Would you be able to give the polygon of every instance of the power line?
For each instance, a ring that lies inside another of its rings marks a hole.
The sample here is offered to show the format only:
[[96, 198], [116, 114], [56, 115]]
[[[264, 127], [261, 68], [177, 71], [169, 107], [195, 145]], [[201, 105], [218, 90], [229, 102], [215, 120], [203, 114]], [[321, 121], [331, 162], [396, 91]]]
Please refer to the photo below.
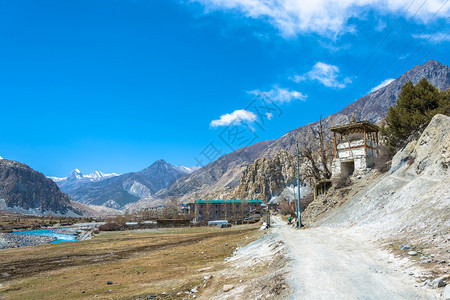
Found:
[[419, 60], [419, 62], [423, 61], [425, 57], [426, 57], [438, 46], [446, 39], [449, 34], [448, 32], [441, 40], [438, 44], [437, 44], [425, 55]]
[[[411, 22], [407, 22], [403, 27], [401, 30], [388, 45], [386, 48], [387, 49], [391, 46], [396, 39], [397, 39], [407, 26]], [[380, 60], [383, 55], [380, 55], [374, 62], [362, 77], [363, 78], [372, 70], [376, 63]], [[428, 1], [426, 0], [425, 0], [419, 8], [410, 19], [411, 20], [415, 17], [420, 10], [425, 4]]]
[[416, 50], [413, 54], [409, 56], [409, 57], [394, 73], [394, 77], [408, 61], [418, 53], [418, 51], [420, 51], [431, 39], [443, 25], [447, 22], [450, 17], [449, 17], [443, 21], [440, 25], [429, 37], [426, 41], [422, 43], [422, 45], [418, 48]]
[[[391, 62], [391, 63], [387, 65], [385, 69], [380, 73], [372, 83], [371, 86], [372, 86], [377, 82], [378, 82], [382, 75], [397, 61], [401, 54], [405, 52], [406, 48], [407, 50], [414, 40], [415, 39], [411, 39], [410, 41], [399, 53]], [[450, 0], [447, 0], [434, 14], [422, 27], [418, 34], [421, 34], [425, 29], [428, 25], [436, 16], [448, 2]]]
[[403, 17], [414, 3], [417, 0], [413, 0], [407, 8], [399, 18], [398, 17], [394, 25], [392, 26], [387, 34], [371, 54], [362, 65], [358, 71], [355, 75], [356, 76], [359, 74], [368, 62], [378, 50], [391, 33], [392, 32]]
[[[416, 0], [413, 0], [400, 17], [399, 17], [395, 23], [384, 38], [378, 45], [376, 48], [363, 64], [359, 71], [357, 72], [355, 76], [357, 76], [377, 51], [399, 23], [399, 22], [403, 17], [409, 10]], [[358, 79], [357, 83], [349, 90], [346, 92], [343, 98], [347, 98], [351, 92], [352, 93], [360, 85], [362, 80], [361, 79], [366, 77], [366, 76], [372, 69], [381, 57], [381, 55], [371, 66], [362, 77]], [[410, 21], [404, 25], [402, 29], [394, 38], [389, 44], [386, 48], [386, 49], [390, 47], [390, 46], [400, 35], [404, 30]], [[417, 14], [427, 1], [428, 0], [425, 0], [410, 19], [411, 21], [415, 16]]]

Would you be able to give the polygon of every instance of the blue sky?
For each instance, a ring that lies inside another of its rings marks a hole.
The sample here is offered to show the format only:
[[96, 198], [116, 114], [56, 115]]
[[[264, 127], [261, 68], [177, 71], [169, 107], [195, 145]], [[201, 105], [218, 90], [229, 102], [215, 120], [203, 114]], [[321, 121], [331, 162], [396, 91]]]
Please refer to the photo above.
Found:
[[[296, 0], [263, 0], [199, 0], [186, 1], [166, 0], [1, 0], [0, 5], [0, 156], [25, 163], [49, 176], [65, 176], [75, 167], [86, 173], [96, 170], [120, 173], [141, 170], [160, 157], [172, 163], [189, 166], [207, 163], [219, 153], [227, 153], [241, 145], [280, 137], [288, 131], [338, 111], [383, 82], [397, 77], [415, 65], [432, 58], [448, 65], [449, 41], [447, 19], [450, 5], [444, 1], [412, 1], [318, 0], [313, 2]], [[247, 138], [231, 141], [228, 130], [246, 131]], [[270, 99], [271, 109], [257, 111], [265, 99]]]

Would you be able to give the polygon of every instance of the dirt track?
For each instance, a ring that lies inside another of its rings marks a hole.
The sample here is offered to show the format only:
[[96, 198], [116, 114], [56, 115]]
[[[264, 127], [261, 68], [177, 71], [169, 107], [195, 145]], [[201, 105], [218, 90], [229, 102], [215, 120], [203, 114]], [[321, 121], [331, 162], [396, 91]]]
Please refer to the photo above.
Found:
[[400, 272], [398, 261], [388, 261], [377, 248], [374, 244], [338, 233], [331, 230], [319, 228], [302, 230], [297, 230], [287, 226], [280, 218], [274, 217], [273, 232], [280, 234], [287, 247], [294, 264], [291, 271], [292, 289], [294, 290], [293, 299], [436, 299], [428, 293], [430, 292], [414, 286], [414, 281], [412, 277]]

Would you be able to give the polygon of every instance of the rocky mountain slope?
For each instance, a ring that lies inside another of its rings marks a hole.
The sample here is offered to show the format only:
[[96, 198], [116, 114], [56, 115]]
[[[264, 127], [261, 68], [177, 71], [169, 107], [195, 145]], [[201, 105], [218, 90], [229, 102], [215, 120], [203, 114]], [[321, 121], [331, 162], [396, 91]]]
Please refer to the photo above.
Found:
[[232, 197], [234, 199], [261, 199], [264, 201], [269, 201], [272, 197], [280, 195], [286, 186], [291, 185], [296, 185], [297, 174], [296, 171], [296, 161], [295, 157], [282, 150], [275, 155], [272, 159], [268, 158], [260, 158], [248, 166], [242, 175], [240, 184], [237, 188]]
[[78, 169], [74, 169], [68, 176], [63, 178], [53, 177], [48, 177], [55, 182], [64, 193], [69, 193], [74, 190], [88, 183], [93, 182], [101, 181], [112, 177], [119, 176], [119, 174], [113, 173], [109, 174], [105, 174], [99, 171], [96, 171], [89, 174], [85, 175]]
[[149, 197], [160, 190], [168, 187], [173, 184], [176, 180], [187, 174], [188, 170], [178, 166], [174, 166], [163, 160], [158, 160], [147, 168], [139, 172], [127, 173], [100, 181], [92, 182], [85, 184], [69, 192], [69, 196], [74, 200], [86, 204], [99, 205], [119, 209], [129, 203], [135, 202], [142, 198]]
[[411, 142], [393, 157], [391, 170], [372, 184], [366, 187], [332, 214], [316, 223], [331, 225], [337, 224], [341, 226], [356, 225], [373, 230], [378, 236], [402, 232], [431, 233], [435, 231], [443, 230], [448, 231], [450, 224], [450, 116], [436, 115], [421, 135], [419, 139]]
[[[229, 193], [229, 189], [234, 186], [238, 186], [242, 175], [248, 165], [259, 158], [270, 158], [275, 156], [279, 151], [284, 150], [291, 154], [295, 152], [296, 143], [309, 135], [311, 126], [315, 126], [317, 122], [292, 130], [277, 140], [263, 141], [250, 146], [239, 149], [232, 153], [223, 156], [211, 163], [187, 176], [182, 178], [169, 188], [159, 192], [152, 197], [161, 199], [169, 196], [178, 197], [183, 201], [190, 201], [196, 198]], [[390, 106], [395, 103], [404, 83], [409, 80], [415, 83], [424, 78], [440, 89], [444, 90], [450, 88], [450, 67], [435, 61], [429, 61], [424, 64], [416, 66], [386, 86], [357, 100], [346, 107], [339, 112], [329, 116], [323, 120], [325, 128], [348, 122], [352, 114], [356, 113], [358, 119], [371, 121], [376, 123], [385, 117]]]
[[[335, 206], [336, 208], [315, 214], [315, 218], [322, 217], [310, 226], [317, 227], [323, 227], [342, 228], [378, 239], [408, 244], [412, 247], [422, 251], [423, 259], [437, 262], [450, 260], [450, 254], [446, 250], [450, 239], [450, 117], [442, 115], [436, 115], [417, 141], [413, 141], [395, 155], [392, 161], [391, 171], [383, 175], [365, 178], [355, 180], [353, 185], [347, 189], [350, 193], [356, 190], [355, 194], [347, 198], [348, 200]], [[325, 206], [339, 198], [339, 190], [328, 194], [310, 205], [304, 213], [305, 217], [313, 213], [314, 207]], [[354, 185], [359, 185], [359, 181], [365, 182], [356, 189]], [[448, 267], [446, 263], [437, 267]], [[425, 254], [433, 253], [433, 258]]]
[[74, 216], [82, 214], [79, 211], [72, 207], [69, 198], [66, 194], [62, 193], [56, 184], [41, 173], [34, 170], [25, 164], [14, 161], [1, 159], [0, 162], [0, 210], [4, 210], [15, 211], [21, 213], [25, 213], [43, 215], [59, 215]]

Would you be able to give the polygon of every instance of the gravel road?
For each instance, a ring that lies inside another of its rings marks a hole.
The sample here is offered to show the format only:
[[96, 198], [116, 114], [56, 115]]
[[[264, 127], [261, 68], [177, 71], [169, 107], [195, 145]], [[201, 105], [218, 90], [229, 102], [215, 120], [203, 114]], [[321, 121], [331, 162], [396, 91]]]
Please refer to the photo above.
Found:
[[279, 217], [274, 217], [272, 230], [280, 234], [287, 247], [289, 254], [294, 262], [290, 276], [291, 286], [294, 291], [292, 299], [435, 299], [428, 289], [424, 291], [421, 287], [417, 287], [413, 277], [401, 272], [400, 263], [390, 258], [372, 243], [325, 228], [318, 228], [302, 230], [298, 230], [286, 225]]

